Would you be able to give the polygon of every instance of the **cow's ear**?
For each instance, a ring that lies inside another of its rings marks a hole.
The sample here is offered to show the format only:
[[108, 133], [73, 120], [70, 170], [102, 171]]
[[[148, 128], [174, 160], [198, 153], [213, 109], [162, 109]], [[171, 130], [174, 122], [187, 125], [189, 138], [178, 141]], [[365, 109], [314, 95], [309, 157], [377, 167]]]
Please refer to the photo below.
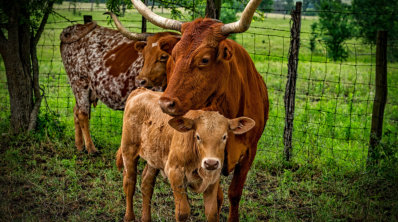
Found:
[[218, 52], [218, 56], [217, 59], [220, 60], [224, 60], [229, 61], [232, 57], [232, 53], [233, 55], [232, 49], [229, 44], [228, 44], [226, 40], [219, 42]]
[[137, 41], [134, 45], [134, 47], [137, 51], [142, 52], [144, 48], [147, 44], [146, 42], [141, 41]]
[[191, 130], [194, 129], [194, 125], [195, 125], [193, 120], [191, 119], [186, 118], [182, 117], [177, 117], [170, 119], [168, 122], [169, 125], [175, 129], [180, 132], [186, 132]]
[[174, 47], [179, 41], [182, 38], [179, 36], [167, 36], [159, 39], [158, 44], [159, 42], [159, 48], [164, 51], [168, 53], [168, 54], [172, 54], [171, 53]]
[[240, 118], [231, 119], [227, 122], [229, 122], [229, 130], [235, 134], [241, 134], [245, 133], [251, 129], [255, 126], [255, 122], [253, 119], [246, 117], [238, 117]]

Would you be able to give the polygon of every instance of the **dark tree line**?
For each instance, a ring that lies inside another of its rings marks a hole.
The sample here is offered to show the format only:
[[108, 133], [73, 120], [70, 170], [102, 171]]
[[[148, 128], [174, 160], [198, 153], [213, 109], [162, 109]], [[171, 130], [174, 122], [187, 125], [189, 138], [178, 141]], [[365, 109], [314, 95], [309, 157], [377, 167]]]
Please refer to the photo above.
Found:
[[[382, 0], [375, 1], [373, 0], [353, 0], [350, 5], [344, 3], [340, 0], [321, 0], [315, 6], [318, 13], [319, 21], [312, 25], [312, 29], [313, 33], [311, 43], [311, 49], [315, 50], [315, 43], [318, 38], [325, 42], [327, 48], [328, 54], [334, 61], [346, 59], [348, 55], [346, 50], [343, 45], [345, 41], [353, 38], [357, 38], [367, 43], [376, 44], [377, 30], [386, 30], [390, 39], [394, 39], [398, 32], [398, 1]], [[389, 53], [390, 59], [398, 59], [398, 53], [390, 48]]]

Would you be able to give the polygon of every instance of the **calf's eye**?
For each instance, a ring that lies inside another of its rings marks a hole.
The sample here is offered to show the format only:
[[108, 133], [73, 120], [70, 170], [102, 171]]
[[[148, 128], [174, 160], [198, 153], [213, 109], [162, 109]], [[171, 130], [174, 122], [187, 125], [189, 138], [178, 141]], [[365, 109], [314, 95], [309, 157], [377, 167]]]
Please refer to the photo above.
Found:
[[222, 139], [225, 141], [227, 139], [227, 135], [224, 135]]
[[209, 59], [207, 58], [202, 58], [201, 63], [204, 64], [208, 64], [209, 63]]
[[196, 134], [195, 137], [197, 141], [200, 141], [200, 139], [199, 135]]

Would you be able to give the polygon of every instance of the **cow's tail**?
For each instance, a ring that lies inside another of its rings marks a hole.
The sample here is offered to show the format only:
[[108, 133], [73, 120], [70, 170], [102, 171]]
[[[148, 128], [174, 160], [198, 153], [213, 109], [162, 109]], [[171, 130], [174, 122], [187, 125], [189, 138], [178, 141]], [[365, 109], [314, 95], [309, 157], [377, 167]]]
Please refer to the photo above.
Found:
[[122, 151], [121, 146], [116, 153], [116, 165], [119, 171], [121, 171], [122, 167], [123, 169], [124, 164], [122, 155]]

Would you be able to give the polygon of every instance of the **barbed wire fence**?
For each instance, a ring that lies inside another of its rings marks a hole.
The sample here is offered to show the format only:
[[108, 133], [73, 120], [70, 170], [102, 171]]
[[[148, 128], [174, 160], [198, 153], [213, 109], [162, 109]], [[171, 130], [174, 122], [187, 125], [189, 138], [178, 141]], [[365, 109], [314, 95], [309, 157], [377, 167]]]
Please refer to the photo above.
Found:
[[[310, 31], [300, 31], [299, 48], [300, 53], [296, 59], [297, 65], [295, 99], [295, 111], [290, 115], [294, 117], [291, 134], [291, 158], [298, 162], [335, 166], [339, 168], [360, 168], [365, 166], [369, 145], [373, 106], [376, 87], [375, 77], [376, 63], [376, 46], [355, 40], [346, 42], [345, 47], [349, 55], [346, 61], [333, 62], [329, 58], [325, 42], [318, 40], [316, 50], [310, 50]], [[258, 145], [257, 164], [278, 160], [286, 157], [284, 150], [284, 129], [286, 117], [284, 100], [288, 75], [288, 67], [292, 19], [285, 23], [287, 28], [275, 28], [266, 18], [264, 22], [255, 22], [247, 32], [240, 34], [234, 34], [233, 38], [245, 48], [253, 59], [269, 90], [270, 106], [269, 119], [263, 135]], [[102, 14], [106, 11], [106, 7], [85, 7], [76, 9], [79, 15], [72, 16], [71, 9], [57, 7], [49, 22], [38, 46], [38, 52], [40, 67], [40, 82], [45, 91], [45, 104], [41, 108], [41, 113], [52, 112], [57, 114], [59, 119], [66, 124], [66, 133], [72, 137], [74, 132], [73, 119], [73, 109], [75, 100], [62, 63], [59, 47], [60, 43], [59, 36], [63, 28], [76, 23], [83, 23], [83, 14], [92, 14], [99, 25], [110, 27], [114, 26]], [[91, 133], [95, 144], [101, 143], [112, 144], [117, 148], [120, 143], [123, 112], [110, 109], [100, 102], [97, 107], [92, 109], [91, 124]], [[389, 134], [388, 139], [397, 138], [398, 104], [398, 86], [397, 81], [398, 67], [397, 63], [388, 63], [388, 95], [384, 117], [384, 133]], [[9, 120], [9, 103], [4, 64], [0, 63], [0, 122], [5, 125]], [[141, 16], [136, 16], [132, 19], [125, 17], [120, 19], [132, 31], [139, 32], [141, 28]], [[157, 32], [162, 30], [148, 23], [148, 32]], [[396, 40], [388, 40], [388, 47], [396, 47]], [[273, 17], [269, 13], [268, 20]]]

